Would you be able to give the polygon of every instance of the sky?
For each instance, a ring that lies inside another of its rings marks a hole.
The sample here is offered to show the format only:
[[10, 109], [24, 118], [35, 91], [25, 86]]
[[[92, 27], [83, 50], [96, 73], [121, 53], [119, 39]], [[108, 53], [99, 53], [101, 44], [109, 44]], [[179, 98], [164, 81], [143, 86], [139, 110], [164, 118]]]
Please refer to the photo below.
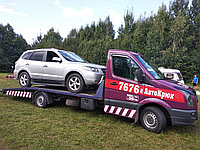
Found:
[[73, 28], [80, 29], [81, 26], [85, 27], [87, 24], [90, 25], [95, 21], [97, 24], [100, 19], [105, 20], [107, 16], [109, 16], [114, 26], [115, 33], [118, 29], [124, 22], [123, 18], [127, 10], [133, 10], [134, 17], [135, 21], [142, 15], [147, 17], [156, 13], [161, 5], [164, 4], [168, 7], [171, 0], [0, 0], [0, 24], [3, 24], [4, 26], [9, 23], [14, 29], [14, 32], [23, 36], [29, 44], [32, 44], [40, 33], [44, 36], [50, 30], [48, 29], [54, 28], [55, 31], [60, 33], [63, 38], [66, 38], [69, 33]]

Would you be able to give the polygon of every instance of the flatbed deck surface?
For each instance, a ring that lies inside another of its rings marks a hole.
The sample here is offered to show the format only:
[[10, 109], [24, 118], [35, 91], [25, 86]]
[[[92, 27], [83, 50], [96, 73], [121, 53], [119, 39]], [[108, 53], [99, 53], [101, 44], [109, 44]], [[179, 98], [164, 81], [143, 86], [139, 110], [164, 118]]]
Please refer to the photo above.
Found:
[[97, 100], [102, 100], [102, 90], [103, 84], [99, 86], [101, 87], [96, 90], [98, 91], [92, 90], [85, 90], [84, 92], [80, 93], [73, 93], [69, 91], [64, 87], [45, 86], [36, 86], [21, 88], [14, 88], [2, 89], [2, 93], [5, 94], [7, 93], [5, 92], [12, 91], [23, 91], [30, 92], [41, 91], [49, 93], [63, 95], [82, 98], [87, 98]]

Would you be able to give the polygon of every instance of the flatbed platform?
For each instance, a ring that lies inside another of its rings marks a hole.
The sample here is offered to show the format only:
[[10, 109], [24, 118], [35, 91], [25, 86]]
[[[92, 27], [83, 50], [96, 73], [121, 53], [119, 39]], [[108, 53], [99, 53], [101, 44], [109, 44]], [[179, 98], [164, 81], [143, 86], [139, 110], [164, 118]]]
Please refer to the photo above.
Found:
[[25, 97], [31, 98], [33, 92], [44, 92], [59, 95], [71, 96], [72, 97], [84, 98], [96, 100], [103, 100], [103, 94], [104, 82], [101, 82], [101, 83], [98, 88], [97, 91], [86, 91], [83, 93], [74, 93], [67, 91], [68, 90], [64, 87], [60, 87], [46, 86], [37, 86], [21, 88], [12, 88], [2, 89], [2, 93], [8, 95], [14, 96]]

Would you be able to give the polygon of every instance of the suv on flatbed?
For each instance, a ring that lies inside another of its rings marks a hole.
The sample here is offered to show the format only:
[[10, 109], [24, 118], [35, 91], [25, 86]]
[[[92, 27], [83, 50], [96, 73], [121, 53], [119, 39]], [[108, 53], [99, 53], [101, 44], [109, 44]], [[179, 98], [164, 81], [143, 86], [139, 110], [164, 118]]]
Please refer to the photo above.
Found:
[[33, 84], [60, 86], [66, 86], [69, 91], [74, 92], [81, 92], [85, 86], [96, 85], [98, 84], [106, 71], [106, 67], [89, 63], [78, 56], [75, 53], [67, 51], [55, 49], [44, 49], [28, 50], [24, 52], [21, 56], [15, 63], [14, 77], [19, 80], [19, 84], [23, 87], [29, 87]]

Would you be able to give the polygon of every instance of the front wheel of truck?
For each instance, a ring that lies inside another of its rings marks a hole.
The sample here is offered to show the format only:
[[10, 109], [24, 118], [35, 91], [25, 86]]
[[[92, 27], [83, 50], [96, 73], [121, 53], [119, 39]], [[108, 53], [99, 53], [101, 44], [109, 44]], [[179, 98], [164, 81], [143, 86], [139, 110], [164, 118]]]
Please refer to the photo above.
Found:
[[148, 130], [152, 132], [160, 133], [160, 132], [166, 128], [166, 124], [167, 122], [166, 117], [162, 110], [158, 108], [153, 106], [151, 106], [144, 108], [141, 112], [140, 117], [140, 121], [143, 127]]

